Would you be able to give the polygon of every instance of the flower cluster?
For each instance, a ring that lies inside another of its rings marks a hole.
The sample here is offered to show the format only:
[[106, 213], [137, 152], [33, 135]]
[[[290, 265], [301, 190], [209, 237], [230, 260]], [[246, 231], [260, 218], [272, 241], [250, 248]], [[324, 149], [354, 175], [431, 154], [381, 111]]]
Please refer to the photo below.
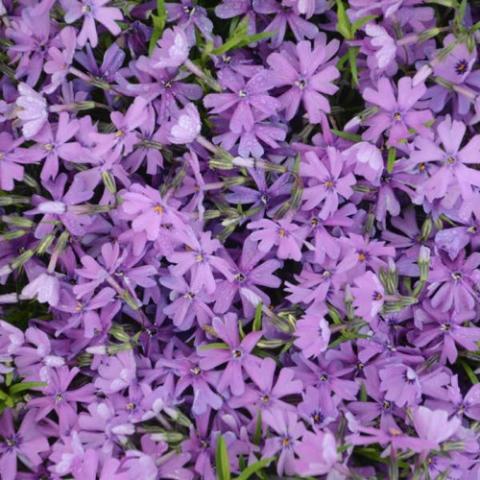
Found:
[[161, 480], [284, 478], [459, 480], [480, 478], [480, 384], [477, 376], [480, 359], [480, 71], [478, 64], [480, 6], [464, 0], [169, 0], [0, 0], [0, 479]]

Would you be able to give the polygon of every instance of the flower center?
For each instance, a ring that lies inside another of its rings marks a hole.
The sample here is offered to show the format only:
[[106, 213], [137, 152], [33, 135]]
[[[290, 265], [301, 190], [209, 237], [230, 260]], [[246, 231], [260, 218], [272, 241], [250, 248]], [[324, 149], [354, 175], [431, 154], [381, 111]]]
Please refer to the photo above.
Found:
[[373, 295], [373, 300], [375, 301], [379, 301], [383, 299], [383, 295], [379, 292], [374, 292]]
[[285, 229], [284, 228], [280, 228], [278, 231], [279, 238], [280, 237], [285, 237], [287, 233]]
[[301, 79], [294, 82], [295, 86], [302, 90], [305, 88], [306, 84], [305, 80]]
[[232, 352], [232, 356], [236, 359], [238, 359], [242, 357], [242, 353], [241, 350], [237, 349], [234, 349]]
[[157, 214], [160, 215], [164, 213], [164, 207], [159, 204], [158, 204], [153, 207], [153, 211]]
[[197, 376], [200, 375], [201, 371], [201, 369], [197, 366], [196, 366], [192, 368], [191, 367], [190, 371], [193, 375]]
[[455, 66], [455, 71], [458, 75], [462, 75], [467, 71], [468, 67], [468, 63], [465, 59], [461, 59]]
[[366, 261], [367, 257], [366, 253], [362, 251], [361, 250], [358, 254], [358, 261], [362, 263]]
[[241, 98], [243, 98], [247, 96], [247, 94], [244, 90], [240, 90], [238, 93], [238, 96]]
[[402, 116], [400, 112], [395, 112], [393, 115], [393, 119], [396, 121], [400, 121], [402, 118]]
[[237, 273], [234, 277], [235, 280], [240, 283], [244, 282], [246, 280], [246, 276], [242, 273], [240, 272], [241, 273]]
[[451, 278], [455, 281], [461, 280], [462, 278], [462, 274], [459, 272], [454, 272], [451, 274]]

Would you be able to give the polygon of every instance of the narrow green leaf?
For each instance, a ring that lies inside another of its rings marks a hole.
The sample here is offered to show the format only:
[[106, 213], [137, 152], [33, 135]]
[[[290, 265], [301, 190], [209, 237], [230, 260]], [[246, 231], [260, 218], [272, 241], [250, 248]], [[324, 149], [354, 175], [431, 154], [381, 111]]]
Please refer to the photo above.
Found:
[[464, 360], [460, 360], [460, 363], [465, 371], [466, 374], [469, 379], [473, 384], [477, 384], [480, 382], [478, 378], [475, 374], [473, 370], [468, 363], [467, 364]]
[[377, 18], [377, 16], [375, 15], [370, 15], [357, 19], [352, 25], [352, 30], [353, 36], [360, 29], [368, 23], [373, 20]]
[[387, 172], [392, 174], [394, 166], [396, 158], [396, 149], [394, 148], [389, 148], [388, 152], [387, 163]]
[[214, 342], [209, 344], [201, 345], [199, 348], [200, 350], [205, 351], [217, 349], [228, 350], [230, 347], [226, 344], [222, 342]]
[[263, 313], [262, 309], [264, 305], [260, 302], [256, 307], [253, 325], [253, 331], [260, 331], [262, 328], [262, 321]]
[[14, 395], [24, 391], [33, 389], [42, 388], [47, 386], [47, 384], [43, 382], [25, 382], [21, 383], [18, 383], [14, 385], [9, 388], [9, 394]]
[[352, 76], [352, 78], [354, 85], [358, 85], [359, 81], [358, 76], [357, 57], [359, 49], [355, 48], [350, 48], [348, 51], [348, 55], [350, 67], [350, 71]]
[[217, 480], [230, 480], [231, 478], [230, 466], [229, 462], [228, 453], [225, 441], [222, 435], [219, 434], [217, 438], [216, 453], [216, 466]]
[[245, 480], [249, 479], [252, 475], [257, 473], [261, 470], [266, 467], [272, 462], [274, 458], [264, 458], [255, 463], [250, 465], [242, 471], [240, 475], [235, 479], [238, 480]]
[[455, 17], [455, 22], [458, 28], [462, 27], [466, 11], [467, 4], [467, 0], [462, 0], [458, 8], [456, 8]]
[[261, 441], [262, 435], [262, 419], [261, 410], [259, 410], [258, 413], [255, 427], [255, 431], [253, 437], [253, 442], [255, 445], [259, 445]]
[[167, 14], [164, 0], [157, 0], [156, 5], [156, 15], [152, 15], [153, 28], [149, 43], [148, 51], [150, 56], [156, 46], [156, 42], [160, 39], [166, 24]]
[[244, 47], [252, 43], [255, 43], [265, 39], [267, 39], [273, 36], [275, 32], [261, 32], [261, 33], [250, 35], [245, 36], [243, 40], [239, 43], [238, 48]]
[[338, 325], [342, 324], [342, 321], [338, 313], [338, 312], [333, 306], [329, 305], [328, 306], [328, 311], [331, 318], [334, 323], [334, 324]]
[[334, 129], [331, 129], [331, 132], [335, 135], [339, 137], [344, 139], [349, 140], [355, 143], [360, 142], [362, 141], [362, 137], [359, 135], [348, 132], [338, 130]]
[[346, 13], [345, 7], [342, 0], [336, 0], [337, 8], [337, 20], [336, 29], [344, 38], [348, 40], [352, 40], [353, 38], [352, 26], [348, 17]]

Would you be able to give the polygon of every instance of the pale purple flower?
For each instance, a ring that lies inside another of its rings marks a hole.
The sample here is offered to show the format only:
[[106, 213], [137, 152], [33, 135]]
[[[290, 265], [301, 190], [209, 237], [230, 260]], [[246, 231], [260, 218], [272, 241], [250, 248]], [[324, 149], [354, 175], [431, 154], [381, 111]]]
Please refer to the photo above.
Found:
[[444, 442], [454, 435], [459, 430], [461, 423], [460, 419], [455, 417], [449, 420], [447, 411], [441, 410], [435, 410], [433, 411], [423, 406], [418, 406], [413, 413], [413, 423], [418, 436], [426, 441], [425, 451], [432, 449], [432, 444], [436, 448], [440, 448], [440, 444]]
[[297, 444], [295, 448], [295, 452], [298, 458], [295, 463], [295, 471], [302, 476], [324, 475], [332, 471], [334, 466], [338, 460], [337, 447], [335, 438], [331, 432], [327, 430], [324, 432], [306, 432], [303, 436], [302, 441]]
[[190, 48], [188, 42], [187, 38], [182, 28], [176, 27], [172, 29], [166, 29], [163, 33], [163, 35], [152, 55], [152, 59], [154, 60], [154, 68], [176, 68], [182, 65], [188, 58]]
[[38, 93], [25, 83], [20, 83], [18, 86], [19, 95], [15, 103], [17, 109], [16, 114], [22, 125], [22, 132], [25, 138], [29, 139], [36, 135], [42, 128], [46, 124], [48, 116], [47, 100], [39, 93]]
[[118, 392], [128, 387], [135, 382], [136, 376], [136, 364], [134, 354], [130, 349], [119, 353], [117, 355], [104, 358], [98, 368], [98, 376], [95, 381], [95, 386], [107, 394]]
[[295, 346], [302, 350], [302, 354], [306, 357], [317, 357], [328, 348], [330, 337], [330, 330], [327, 322], [321, 314], [310, 313], [303, 316], [296, 324], [296, 328], [294, 334], [296, 338], [294, 342]]
[[199, 114], [197, 109], [193, 103], [188, 103], [177, 115], [175, 119], [170, 124], [168, 130], [167, 137], [170, 142], [174, 144], [188, 144], [193, 142], [198, 136], [201, 130], [201, 123]]
[[354, 298], [353, 304], [357, 315], [364, 318], [368, 322], [373, 321], [382, 308], [385, 301], [385, 294], [383, 286], [376, 275], [372, 272], [368, 271], [355, 279], [354, 284], [355, 286], [350, 289]]
[[60, 284], [59, 280], [55, 275], [48, 272], [44, 272], [35, 277], [32, 281], [24, 287], [21, 293], [21, 298], [30, 299], [36, 298], [41, 303], [47, 303], [51, 306], [55, 306], [58, 304], [60, 296]]

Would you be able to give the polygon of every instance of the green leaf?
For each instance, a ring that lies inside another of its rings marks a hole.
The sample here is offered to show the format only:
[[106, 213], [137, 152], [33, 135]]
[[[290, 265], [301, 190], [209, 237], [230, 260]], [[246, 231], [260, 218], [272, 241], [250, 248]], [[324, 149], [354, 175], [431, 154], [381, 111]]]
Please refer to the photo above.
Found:
[[352, 40], [354, 35], [353, 34], [352, 26], [348, 17], [346, 13], [345, 7], [342, 0], [336, 0], [337, 8], [337, 20], [336, 29], [344, 38], [348, 40]]
[[38, 388], [42, 388], [47, 386], [47, 384], [43, 382], [25, 382], [21, 383], [18, 383], [14, 385], [9, 388], [9, 394], [14, 395], [24, 391]]
[[353, 36], [360, 29], [368, 23], [373, 20], [377, 18], [377, 16], [375, 15], [370, 15], [357, 19], [352, 25], [352, 30]]
[[167, 18], [167, 14], [164, 0], [157, 0], [156, 4], [157, 6], [156, 11], [157, 11], [156, 15], [152, 15], [153, 28], [150, 40], [148, 50], [150, 56], [156, 45], [156, 43], [160, 38], [164, 30]]
[[205, 351], [218, 349], [227, 350], [230, 348], [228, 345], [222, 342], [214, 342], [209, 344], [201, 345], [199, 348], [200, 350]]
[[338, 325], [342, 324], [342, 321], [337, 311], [334, 306], [328, 305], [328, 309], [329, 315], [334, 323], [334, 324]]
[[344, 139], [349, 140], [355, 143], [360, 142], [362, 141], [362, 137], [359, 135], [348, 132], [342, 131], [335, 129], [331, 129], [331, 132], [335, 135], [339, 137]]
[[460, 363], [465, 371], [466, 374], [469, 379], [472, 383], [472, 384], [476, 384], [480, 383], [478, 378], [475, 374], [473, 370], [468, 363], [467, 364], [464, 360], [460, 360]]
[[250, 35], [248, 33], [248, 24], [249, 22], [248, 17], [244, 17], [235, 27], [232, 31], [228, 39], [220, 47], [213, 49], [211, 53], [215, 55], [222, 55], [236, 48], [240, 48], [273, 36], [273, 32], [266, 32]]
[[240, 475], [235, 479], [237, 480], [246, 480], [250, 478], [253, 474], [257, 473], [261, 470], [266, 467], [272, 462], [274, 458], [272, 457], [273, 458], [268, 458], [262, 459], [250, 465], [242, 471]]
[[253, 331], [260, 331], [262, 328], [262, 320], [263, 314], [262, 307], [263, 309], [263, 305], [261, 302], [256, 306], [254, 319], [253, 324]]
[[255, 445], [259, 445], [261, 441], [262, 435], [262, 419], [261, 410], [259, 410], [258, 413], [255, 427], [255, 431], [253, 437], [253, 442]]
[[230, 466], [229, 462], [228, 453], [225, 441], [222, 435], [219, 434], [217, 438], [216, 453], [216, 466], [217, 480], [230, 480], [231, 478]]
[[455, 23], [459, 29], [462, 27], [466, 11], [467, 4], [467, 0], [462, 0], [458, 8], [456, 8], [455, 15]]
[[358, 48], [350, 48], [348, 51], [348, 56], [352, 78], [354, 85], [358, 85], [359, 81], [358, 77], [357, 56], [359, 51]]
[[394, 148], [389, 148], [388, 152], [387, 163], [387, 172], [392, 174], [394, 166], [396, 158], [396, 149]]
[[443, 6], [450, 8], [455, 8], [456, 4], [456, 0], [427, 0], [427, 3], [435, 4]]
[[267, 39], [273, 36], [275, 32], [261, 32], [261, 33], [250, 35], [245, 36], [245, 38], [241, 41], [237, 47], [238, 48], [244, 47], [252, 43], [255, 43], [265, 39]]

